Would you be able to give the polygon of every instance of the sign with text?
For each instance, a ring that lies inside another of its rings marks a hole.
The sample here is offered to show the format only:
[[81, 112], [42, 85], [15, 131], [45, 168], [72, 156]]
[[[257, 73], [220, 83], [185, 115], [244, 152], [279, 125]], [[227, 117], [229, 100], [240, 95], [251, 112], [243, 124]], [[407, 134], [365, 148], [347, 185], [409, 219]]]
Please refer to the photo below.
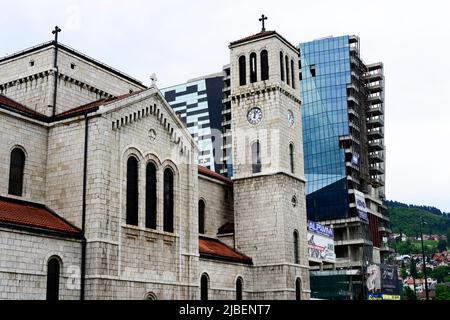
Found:
[[356, 190], [354, 191], [355, 195], [356, 207], [359, 217], [365, 221], [368, 221], [368, 217], [367, 208], [365, 200], [365, 197], [363, 193], [359, 191]]
[[333, 229], [308, 220], [308, 231], [307, 235], [308, 243], [308, 252], [309, 258], [326, 262], [335, 263], [336, 259], [334, 248], [334, 234]]

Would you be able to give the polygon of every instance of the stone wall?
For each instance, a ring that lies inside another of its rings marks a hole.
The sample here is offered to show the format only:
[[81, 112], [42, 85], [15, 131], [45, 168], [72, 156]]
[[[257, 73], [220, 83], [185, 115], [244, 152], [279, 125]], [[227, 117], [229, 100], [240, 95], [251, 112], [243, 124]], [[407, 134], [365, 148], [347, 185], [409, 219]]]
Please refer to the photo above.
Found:
[[[105, 67], [94, 63], [88, 59], [72, 53], [63, 47], [61, 47], [58, 54], [58, 71], [59, 69], [57, 104], [56, 113], [57, 114], [102, 98], [127, 94], [131, 91], [146, 89], [144, 85], [133, 82], [120, 75], [109, 70]], [[0, 62], [0, 93], [32, 109], [48, 116], [52, 115], [53, 98], [55, 73], [53, 69], [54, 59], [54, 48], [51, 44], [40, 49]], [[30, 65], [32, 60], [35, 65]]]
[[0, 228], [0, 300], [6, 299], [15, 300], [19, 299], [24, 300], [46, 300], [47, 273], [47, 264], [49, 259], [54, 256], [58, 257], [61, 263], [60, 280], [60, 300], [77, 300], [80, 296], [80, 281], [79, 283], [80, 269], [81, 245], [80, 241], [70, 240], [25, 232], [11, 229]]
[[227, 223], [234, 223], [233, 200], [233, 190], [232, 186], [226, 184], [200, 175], [199, 178], [199, 199], [202, 199], [205, 203], [205, 235], [213, 237], [217, 237], [218, 229]]
[[23, 199], [39, 202], [44, 202], [46, 195], [46, 173], [47, 151], [47, 127], [25, 120], [19, 117], [0, 112], [0, 127], [2, 128], [0, 134], [0, 167], [0, 195], [8, 196], [10, 164], [11, 152], [15, 147], [21, 148], [24, 152], [26, 157], [25, 162], [23, 192]]

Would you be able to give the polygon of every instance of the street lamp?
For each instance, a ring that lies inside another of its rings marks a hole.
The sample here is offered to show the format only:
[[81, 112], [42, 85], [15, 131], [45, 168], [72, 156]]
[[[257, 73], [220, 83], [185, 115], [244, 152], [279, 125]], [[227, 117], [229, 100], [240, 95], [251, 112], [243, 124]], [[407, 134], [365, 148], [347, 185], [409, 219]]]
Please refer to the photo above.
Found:
[[424, 248], [423, 236], [422, 227], [423, 224], [427, 224], [423, 221], [423, 217], [421, 216], [420, 230], [421, 236], [422, 257], [423, 259], [423, 272], [425, 280], [425, 284], [426, 300], [429, 300], [428, 284], [427, 281], [426, 264]]

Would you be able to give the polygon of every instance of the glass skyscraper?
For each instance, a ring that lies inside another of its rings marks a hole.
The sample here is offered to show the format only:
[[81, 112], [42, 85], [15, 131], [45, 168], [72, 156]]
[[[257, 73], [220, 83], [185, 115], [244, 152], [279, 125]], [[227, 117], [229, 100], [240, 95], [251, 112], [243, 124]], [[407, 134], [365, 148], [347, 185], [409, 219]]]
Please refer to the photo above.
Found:
[[[324, 273], [318, 271], [319, 266], [312, 268], [311, 277], [312, 296], [317, 298], [336, 299], [359, 299], [367, 297], [364, 280], [366, 271], [369, 265], [387, 262], [393, 250], [389, 241], [391, 232], [388, 212], [383, 202], [385, 198], [384, 186], [385, 174], [384, 119], [384, 79], [382, 63], [364, 64], [360, 58], [359, 38], [355, 36], [342, 36], [325, 38], [300, 44], [300, 75], [304, 153], [306, 185], [306, 199], [308, 219], [334, 228], [334, 233], [336, 260], [335, 269]], [[334, 295], [329, 292], [345, 292]]]
[[305, 170], [305, 174], [307, 181], [307, 194], [308, 218], [317, 221], [346, 217], [348, 207], [346, 182], [345, 151], [340, 147], [339, 138], [349, 135], [347, 99], [347, 85], [351, 83], [351, 75], [348, 36], [345, 36], [300, 44], [301, 56], [301, 79], [303, 134]]

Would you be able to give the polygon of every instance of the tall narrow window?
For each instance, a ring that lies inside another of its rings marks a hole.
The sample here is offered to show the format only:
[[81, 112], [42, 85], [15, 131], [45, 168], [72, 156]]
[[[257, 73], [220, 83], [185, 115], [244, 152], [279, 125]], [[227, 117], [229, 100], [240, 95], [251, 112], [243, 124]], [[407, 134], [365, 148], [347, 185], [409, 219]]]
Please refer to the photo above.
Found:
[[286, 81], [287, 85], [290, 85], [290, 82], [289, 61], [287, 54], [285, 57], [285, 61], [286, 77]]
[[292, 142], [289, 146], [290, 158], [290, 170], [293, 175], [294, 173], [294, 146]]
[[250, 54], [250, 83], [258, 82], [257, 81], [257, 56], [255, 52], [254, 52]]
[[173, 220], [174, 198], [174, 175], [171, 169], [167, 168], [164, 172], [164, 231], [169, 232], [174, 232]]
[[236, 281], [236, 300], [238, 301], [242, 301], [243, 293], [243, 282], [241, 278], [238, 278]]
[[47, 300], [54, 301], [59, 300], [59, 293], [60, 271], [60, 263], [59, 261], [55, 256], [48, 261], [47, 272], [47, 279], [46, 298]]
[[207, 275], [205, 274], [203, 274], [201, 278], [201, 300], [203, 301], [207, 301], [208, 299], [208, 298], [209, 280]]
[[301, 281], [298, 277], [295, 284], [296, 300], [299, 301], [301, 300], [301, 288], [302, 286]]
[[12, 150], [10, 158], [10, 162], [9, 185], [9, 189], [8, 194], [16, 196], [22, 196], [23, 192], [24, 167], [25, 165], [25, 154], [20, 148], [16, 148]]
[[262, 81], [270, 79], [269, 78], [269, 67], [268, 58], [268, 54], [267, 50], [263, 50], [260, 55], [261, 63], [261, 79]]
[[285, 81], [284, 68], [283, 58], [283, 54], [284, 53], [280, 52], [280, 69], [281, 81]]
[[294, 262], [295, 264], [299, 264], [300, 263], [299, 256], [299, 249], [298, 251], [299, 243], [299, 236], [297, 231], [294, 231], [293, 238], [294, 236]]
[[157, 187], [156, 174], [157, 170], [155, 165], [152, 163], [148, 163], [146, 170], [146, 228], [156, 229], [157, 219]]
[[200, 200], [198, 204], [198, 216], [199, 222], [198, 220], [199, 228], [199, 234], [204, 234], [205, 232], [205, 202], [202, 200]]
[[138, 197], [139, 199], [138, 190], [138, 161], [133, 155], [128, 159], [127, 166], [127, 179], [126, 202], [126, 224], [131, 225], [138, 226]]
[[295, 61], [291, 60], [291, 74], [292, 84], [292, 88], [296, 89], [295, 88], [295, 84], [296, 80], [294, 68], [294, 62]]
[[240, 85], [246, 85], [246, 58], [245, 56], [241, 56], [239, 59], [239, 73]]
[[252, 148], [252, 172], [255, 173], [260, 173], [262, 168], [261, 163], [261, 155], [260, 144], [258, 140], [257, 142], [253, 143]]

